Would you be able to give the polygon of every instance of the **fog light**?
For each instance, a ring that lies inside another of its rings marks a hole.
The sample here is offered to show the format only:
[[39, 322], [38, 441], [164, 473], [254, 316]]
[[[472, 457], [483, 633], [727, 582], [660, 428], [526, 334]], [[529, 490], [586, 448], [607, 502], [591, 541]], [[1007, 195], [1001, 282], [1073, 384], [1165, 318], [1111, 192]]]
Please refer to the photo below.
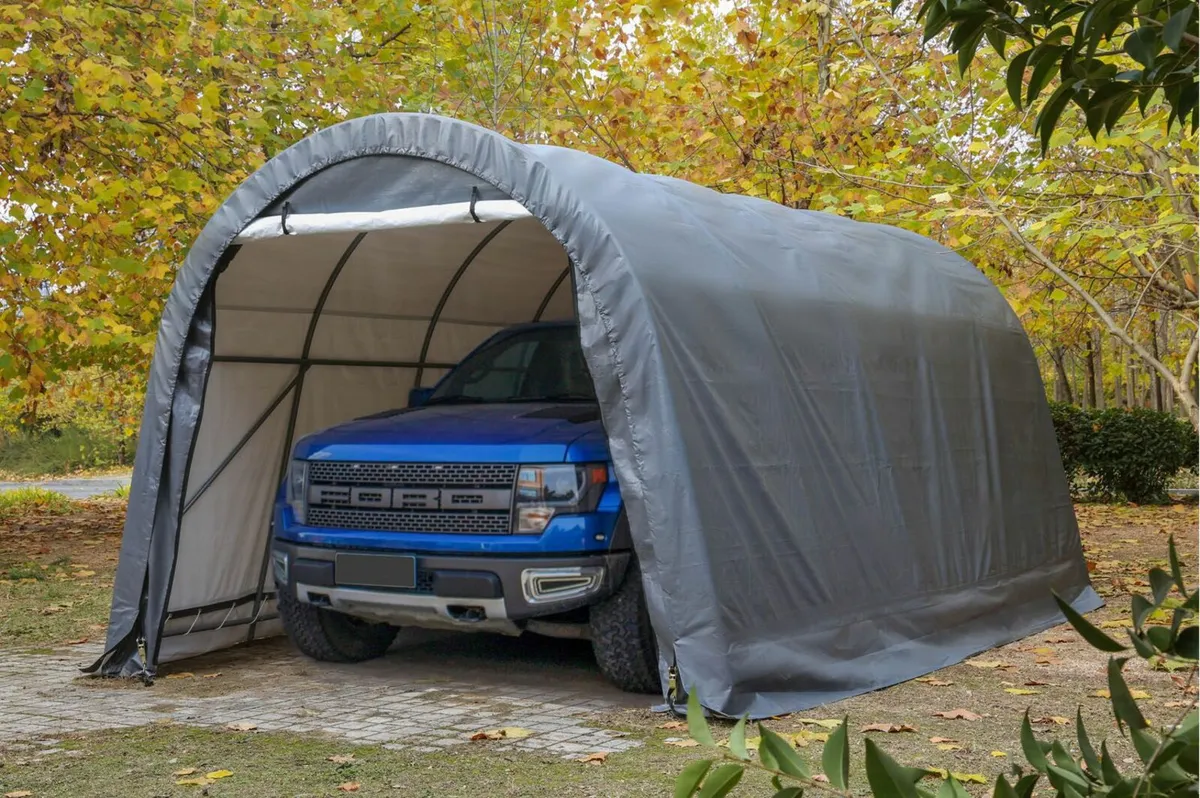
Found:
[[525, 569], [522, 574], [522, 588], [525, 600], [531, 604], [540, 604], [584, 597], [598, 590], [602, 583], [604, 575], [604, 566], [588, 566], [586, 567], [546, 568]]
[[288, 584], [289, 572], [289, 564], [287, 552], [277, 550], [272, 552], [273, 568], [274, 577], [277, 585], [284, 587]]

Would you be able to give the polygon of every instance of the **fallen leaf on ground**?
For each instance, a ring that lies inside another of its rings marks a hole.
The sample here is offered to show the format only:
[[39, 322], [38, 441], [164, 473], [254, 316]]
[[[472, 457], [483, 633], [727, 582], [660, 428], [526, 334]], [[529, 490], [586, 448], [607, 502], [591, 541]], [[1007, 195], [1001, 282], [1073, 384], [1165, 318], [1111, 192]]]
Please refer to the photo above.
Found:
[[1030, 723], [1034, 725], [1065, 725], [1070, 722], [1068, 718], [1057, 716], [1042, 716], [1044, 717], [1031, 718]]
[[995, 660], [972, 660], [964, 663], [972, 667], [983, 669], [999, 669], [1003, 670], [1012, 669], [1016, 667], [1015, 665], [1001, 661]]
[[960, 742], [955, 739], [943, 737], [931, 737], [929, 742], [936, 744], [956, 744]]
[[608, 752], [598, 752], [596, 753], [592, 753], [578, 759], [577, 761], [588, 764], [601, 764], [605, 763], [608, 757]]
[[833, 729], [838, 728], [841, 724], [841, 720], [829, 719], [797, 718], [798, 722], [808, 725], [816, 725], [824, 728]]
[[[1132, 698], [1136, 700], [1143, 700], [1150, 699], [1151, 695], [1143, 690], [1131, 689], [1130, 692]], [[1092, 695], [1101, 698], [1110, 699], [1111, 695], [1109, 689], [1096, 690]]]
[[1068, 636], [1055, 637], [1044, 641], [1048, 644], [1055, 644], [1068, 643], [1073, 642], [1075, 638]]
[[338, 785], [336, 789], [343, 792], [357, 792], [360, 788], [360, 784], [357, 782], [346, 782]]
[[355, 757], [352, 753], [347, 755], [333, 755], [328, 757], [327, 760], [336, 764], [345, 764], [355, 762]]
[[514, 739], [522, 739], [530, 736], [534, 733], [530, 730], [518, 727], [508, 727], [504, 728], [483, 731], [473, 734], [469, 739], [472, 741], [495, 740]]
[[970, 783], [987, 784], [987, 778], [981, 774], [952, 772], [939, 768], [926, 768], [930, 771], [939, 775], [942, 779], [946, 779], [952, 776], [958, 781], [964, 783]]
[[175, 771], [172, 775], [176, 777], [183, 777], [192, 775], [196, 772], [196, 768], [186, 768], [179, 770]]
[[1179, 708], [1191, 706], [1195, 705], [1196, 701], [1169, 701], [1164, 704], [1165, 707], [1172, 708]]
[[695, 747], [699, 745], [697, 741], [690, 739], [677, 739], [671, 738], [664, 741], [666, 745], [677, 747]]
[[1000, 758], [1007, 757], [1007, 753], [1003, 751], [996, 750], [990, 752], [992, 757]]
[[30, 791], [15, 791], [11, 792], [5, 793], [4, 798], [27, 798], [34, 794]]
[[166, 675], [165, 679], [182, 679], [193, 678], [196, 674], [189, 672], [183, 672], [179, 673], [174, 673]]
[[1024, 684], [1029, 687], [1048, 686], [1052, 686], [1051, 683], [1046, 682], [1037, 680], [1027, 680]]
[[177, 780], [175, 785], [186, 786], [206, 786], [212, 783], [212, 781], [203, 777]]
[[232, 771], [225, 769], [220, 769], [205, 774], [206, 778], [216, 780], [227, 778], [234, 775]]
[[825, 783], [829, 783], [828, 777], [824, 774], [818, 773], [811, 777], [814, 782]]
[[1025, 688], [1006, 688], [1004, 692], [1015, 695], [1035, 695], [1041, 693], [1038, 690]]
[[1131, 619], [1116, 619], [1114, 620], [1105, 621], [1099, 624], [1100, 628], [1131, 628], [1133, 624]]
[[972, 721], [982, 720], [982, 716], [969, 710], [961, 708], [951, 710], [934, 712], [932, 716], [947, 719], [958, 719]]
[[888, 724], [879, 723], [865, 725], [859, 730], [862, 732], [877, 732], [892, 733], [915, 732], [916, 728], [910, 725], [901, 723]]
[[938, 750], [943, 751], [958, 751], [962, 750], [962, 745], [950, 744], [939, 744], [936, 746]]
[[203, 674], [202, 673], [201, 678], [208, 679], [217, 678], [223, 675], [219, 672], [215, 673]]
[[67, 645], [79, 645], [87, 643], [89, 640], [88, 636], [82, 638], [65, 641]]
[[1042, 665], [1057, 665], [1062, 664], [1062, 660], [1055, 657], [1044, 657], [1042, 658], [1038, 658], [1035, 662], [1035, 664]]
[[945, 680], [932, 677], [921, 677], [914, 680], [917, 682], [939, 687], [952, 685], [954, 682], [949, 680]]
[[658, 726], [659, 729], [674, 730], [682, 730], [687, 728], [686, 723], [682, 721], [671, 721]]
[[234, 722], [232, 723], [226, 724], [225, 729], [233, 731], [246, 732], [256, 730], [258, 725], [250, 722]]

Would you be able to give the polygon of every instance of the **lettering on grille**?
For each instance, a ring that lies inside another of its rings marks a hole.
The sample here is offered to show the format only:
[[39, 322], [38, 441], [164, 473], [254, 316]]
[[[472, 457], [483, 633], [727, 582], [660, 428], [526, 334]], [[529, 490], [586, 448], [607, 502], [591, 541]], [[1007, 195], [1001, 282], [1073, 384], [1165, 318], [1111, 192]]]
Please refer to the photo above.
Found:
[[360, 530], [477, 534], [507, 534], [510, 530], [512, 492], [517, 466], [512, 464], [467, 464], [353, 463], [330, 461], [311, 461], [309, 468], [307, 525]]

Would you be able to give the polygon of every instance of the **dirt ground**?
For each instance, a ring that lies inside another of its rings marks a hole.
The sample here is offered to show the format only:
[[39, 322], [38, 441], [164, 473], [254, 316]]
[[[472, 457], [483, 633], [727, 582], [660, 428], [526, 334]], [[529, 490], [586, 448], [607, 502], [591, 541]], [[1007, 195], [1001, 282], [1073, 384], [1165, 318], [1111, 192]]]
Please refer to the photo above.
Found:
[[[821, 742], [831, 723], [849, 715], [853, 756], [860, 785], [863, 738], [869, 734], [902, 763], [944, 769], [987, 782], [1022, 761], [1018, 736], [1022, 714], [1028, 709], [1039, 737], [1072, 740], [1077, 709], [1095, 740], [1107, 737], [1118, 761], [1135, 756], [1117, 732], [1103, 691], [1107, 656], [1089, 647], [1065, 624], [915, 681], [768, 722], [768, 726], [791, 737], [811, 760], [819, 760]], [[581, 693], [612, 700], [606, 713], [588, 723], [621, 731], [644, 745], [612, 756], [596, 769], [554, 769], [561, 795], [654, 794], [702, 750], [687, 746], [687, 733], [675, 719], [648, 711], [649, 700], [616, 698], [596, 673], [585, 643], [473, 638], [442, 635], [414, 645], [406, 653], [373, 664], [372, 672], [392, 668], [397, 681], [450, 678], [476, 685], [481, 696], [498, 677], [534, 685], [547, 679], [571, 681]], [[124, 509], [119, 502], [89, 502], [62, 516], [47, 513], [0, 520], [0, 647], [63, 652], [84, 638], [102, 638]], [[1093, 584], [1108, 604], [1090, 618], [1119, 640], [1128, 621], [1130, 593], [1147, 592], [1146, 571], [1166, 564], [1168, 536], [1173, 535], [1190, 579], [1197, 574], [1197, 505], [1146, 507], [1084, 504], [1076, 507]], [[306, 685], [307, 666], [291, 658], [273, 669], [260, 660], [252, 673], [243, 667], [255, 650], [222, 653], [164, 669], [164, 675], [185, 671], [196, 678], [160, 679], [154, 689], [159, 702], [209, 696], [252, 687], [275, 694]], [[285, 735], [259, 735], [238, 748], [215, 731], [181, 730], [148, 735], [136, 730], [120, 733], [127, 746], [152, 748], [160, 771], [172, 760], [162, 741], [174, 735], [203, 751], [207, 733], [231, 761], [273, 763], [284, 770], [299, 742]], [[1155, 669], [1136, 659], [1126, 669], [1127, 679], [1149, 720], [1164, 724], [1196, 704], [1196, 673], [1162, 662]], [[490, 760], [478, 746], [459, 757], [483, 793], [502, 795], [538, 794], [534, 786], [552, 765], [547, 756], [509, 752]], [[448, 758], [355, 748], [378, 763], [392, 762], [363, 783], [362, 794], [387, 794], [398, 773], [424, 767], [416, 794], [461, 794], [462, 773], [444, 772]], [[42, 794], [101, 795], [84, 789], [87, 767], [109, 767], [113, 751], [112, 736], [93, 733], [73, 736], [70, 746], [83, 753], [46, 760], [54, 766], [38, 777], [22, 770], [22, 785], [76, 784], [75, 793], [47, 789]], [[276, 795], [232, 778], [207, 787], [213, 795]], [[0, 747], [0, 781], [6, 785], [4, 766], [25, 755]], [[127, 778], [151, 778], [126, 756], [120, 759]], [[123, 682], [87, 682], [89, 690], [129, 689]], [[318, 756], [327, 782], [343, 772]], [[331, 784], [324, 788], [286, 794], [340, 795]], [[314, 744], [313, 755], [338, 748], [334, 740]], [[606, 773], [626, 785], [605, 791]], [[720, 740], [729, 728], [718, 722], [715, 731]], [[177, 789], [145, 794], [182, 795]], [[287, 644], [267, 643], [265, 653]], [[222, 673], [221, 678], [203, 679], [205, 673]]]

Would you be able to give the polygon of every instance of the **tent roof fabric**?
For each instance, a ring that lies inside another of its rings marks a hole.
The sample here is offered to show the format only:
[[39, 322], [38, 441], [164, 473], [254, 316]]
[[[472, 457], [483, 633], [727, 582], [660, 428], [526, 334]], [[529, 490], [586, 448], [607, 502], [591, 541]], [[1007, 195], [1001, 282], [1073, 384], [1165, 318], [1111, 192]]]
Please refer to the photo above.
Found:
[[156, 663], [278, 632], [267, 575], [270, 507], [292, 445], [303, 434], [357, 414], [397, 405], [404, 389], [433, 379], [491, 331], [513, 322], [574, 314], [596, 389], [664, 663], [712, 710], [759, 717], [792, 711], [903, 681], [1060, 622], [1052, 589], [1086, 612], [1101, 603], [1090, 586], [1037, 363], [1018, 321], [993, 284], [961, 257], [919, 235], [638, 173], [572, 149], [519, 144], [471, 124], [426, 114], [388, 114], [351, 120], [312, 135], [270, 160], [222, 203], [177, 274], [163, 317], [150, 377], [105, 655], [92, 668], [108, 674], [153, 674]]

